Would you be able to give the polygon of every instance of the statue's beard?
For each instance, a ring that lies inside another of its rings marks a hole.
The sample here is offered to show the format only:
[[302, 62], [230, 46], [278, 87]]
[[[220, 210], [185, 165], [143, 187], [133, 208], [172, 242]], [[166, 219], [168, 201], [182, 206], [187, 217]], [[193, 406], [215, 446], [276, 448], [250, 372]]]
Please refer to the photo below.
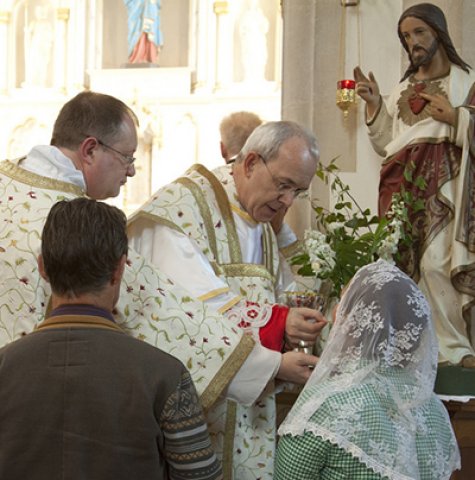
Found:
[[414, 47], [411, 52], [410, 57], [411, 63], [414, 68], [418, 69], [421, 65], [428, 66], [432, 60], [438, 49], [439, 45], [438, 39], [434, 39], [428, 50], [422, 47]]

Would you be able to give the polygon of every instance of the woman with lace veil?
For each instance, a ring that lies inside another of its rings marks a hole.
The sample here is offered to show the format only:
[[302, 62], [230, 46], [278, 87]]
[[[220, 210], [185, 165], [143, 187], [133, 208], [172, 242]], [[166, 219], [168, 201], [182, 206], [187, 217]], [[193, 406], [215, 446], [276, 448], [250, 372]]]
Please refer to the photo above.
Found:
[[351, 479], [436, 480], [448, 479], [454, 470], [460, 468], [460, 456], [448, 415], [442, 403], [433, 392], [437, 366], [437, 342], [427, 301], [415, 283], [399, 269], [383, 260], [379, 260], [360, 269], [349, 284], [337, 308], [335, 321], [322, 356], [305, 388], [279, 429], [280, 438], [274, 480], [314, 480]]

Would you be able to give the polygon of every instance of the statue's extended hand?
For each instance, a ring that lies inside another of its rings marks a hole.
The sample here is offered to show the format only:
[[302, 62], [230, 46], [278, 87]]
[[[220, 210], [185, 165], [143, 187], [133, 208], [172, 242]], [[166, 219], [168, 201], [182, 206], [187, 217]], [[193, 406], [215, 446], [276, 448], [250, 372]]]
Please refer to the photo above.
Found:
[[356, 93], [367, 103], [368, 111], [368, 115], [372, 116], [372, 115], [379, 105], [380, 99], [380, 92], [378, 84], [372, 72], [369, 72], [368, 77], [364, 75], [359, 66], [354, 68], [354, 78], [356, 82]]

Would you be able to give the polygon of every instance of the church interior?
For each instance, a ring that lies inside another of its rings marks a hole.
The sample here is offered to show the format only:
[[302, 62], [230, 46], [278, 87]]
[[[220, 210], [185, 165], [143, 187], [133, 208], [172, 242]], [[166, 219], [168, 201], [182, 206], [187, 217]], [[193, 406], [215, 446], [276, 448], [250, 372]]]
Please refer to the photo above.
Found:
[[[53, 124], [62, 104], [85, 89], [115, 95], [133, 109], [139, 120], [136, 173], [112, 202], [130, 215], [157, 190], [198, 162], [211, 169], [223, 163], [219, 147], [219, 125], [222, 118], [236, 111], [253, 111], [266, 121], [283, 119], [299, 122], [317, 135], [322, 163], [336, 159], [344, 180], [361, 206], [376, 211], [381, 158], [372, 150], [367, 134], [364, 102], [358, 99], [343, 108], [336, 105], [337, 81], [353, 78], [353, 68], [359, 64], [365, 72], [372, 71], [378, 81], [382, 95], [386, 98], [407, 67], [407, 57], [400, 44], [396, 29], [398, 18], [407, 7], [421, 2], [414, 0], [160, 0], [161, 42], [155, 62], [129, 63], [128, 12], [123, 0], [0, 0], [0, 158], [9, 160], [23, 156], [36, 144], [49, 144]], [[448, 396], [447, 403], [462, 454], [463, 469], [451, 477], [456, 480], [475, 479], [475, 397], [459, 399]], [[475, 67], [475, 2], [471, 0], [431, 0], [445, 12], [455, 47], [465, 61]], [[316, 221], [309, 200], [296, 200], [286, 217], [299, 238]], [[328, 186], [315, 178], [310, 189], [311, 198], [330, 209], [335, 201]]]

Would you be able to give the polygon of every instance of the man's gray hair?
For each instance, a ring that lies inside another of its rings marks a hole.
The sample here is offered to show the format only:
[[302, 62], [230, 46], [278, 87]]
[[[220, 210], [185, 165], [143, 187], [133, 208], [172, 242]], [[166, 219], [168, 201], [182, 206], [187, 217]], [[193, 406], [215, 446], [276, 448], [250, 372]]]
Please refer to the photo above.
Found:
[[239, 163], [246, 157], [249, 152], [254, 151], [262, 156], [266, 161], [270, 161], [276, 158], [282, 144], [291, 138], [298, 137], [304, 140], [312, 157], [318, 162], [319, 156], [319, 151], [317, 141], [315, 135], [307, 129], [296, 123], [291, 121], [276, 121], [263, 124], [256, 128], [249, 137], [238, 156], [235, 162]]

